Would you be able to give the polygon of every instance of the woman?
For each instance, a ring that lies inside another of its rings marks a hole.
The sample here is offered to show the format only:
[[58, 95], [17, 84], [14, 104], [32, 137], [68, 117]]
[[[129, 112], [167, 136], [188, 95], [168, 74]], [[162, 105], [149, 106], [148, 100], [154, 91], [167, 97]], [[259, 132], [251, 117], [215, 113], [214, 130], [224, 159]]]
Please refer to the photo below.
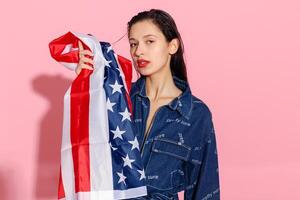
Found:
[[[211, 112], [205, 103], [191, 93], [187, 78], [186, 68], [183, 56], [183, 44], [175, 23], [169, 14], [161, 10], [153, 9], [149, 11], [140, 12], [128, 22], [128, 37], [130, 45], [130, 51], [134, 66], [140, 75], [139, 79], [133, 83], [130, 94], [133, 107], [133, 119], [145, 170], [148, 193], [148, 197], [141, 197], [135, 199], [178, 199], [177, 193], [184, 190], [184, 199], [199, 200], [216, 200], [220, 199], [217, 150]], [[82, 56], [75, 72], [79, 74], [82, 68], [92, 69], [87, 63], [93, 64], [92, 60]], [[93, 55], [88, 50], [81, 51], [81, 55]]]

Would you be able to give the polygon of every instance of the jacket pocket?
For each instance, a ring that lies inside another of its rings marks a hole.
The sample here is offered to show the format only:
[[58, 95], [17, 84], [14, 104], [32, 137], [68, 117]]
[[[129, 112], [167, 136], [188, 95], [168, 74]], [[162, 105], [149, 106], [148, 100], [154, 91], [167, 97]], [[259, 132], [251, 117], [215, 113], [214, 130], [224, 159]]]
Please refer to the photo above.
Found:
[[190, 155], [191, 149], [192, 148], [188, 146], [179, 142], [174, 141], [169, 139], [163, 138], [156, 138], [155, 140], [154, 138], [152, 149], [153, 152], [160, 153], [172, 156], [185, 161], [188, 161]]
[[190, 156], [191, 151], [191, 147], [173, 140], [165, 138], [155, 138], [152, 145], [151, 150], [150, 156], [146, 167], [147, 177], [147, 185], [154, 190], [162, 190], [166, 191], [167, 190], [174, 194], [179, 187], [184, 184], [184, 176], [183, 169], [184, 163], [188, 161]]

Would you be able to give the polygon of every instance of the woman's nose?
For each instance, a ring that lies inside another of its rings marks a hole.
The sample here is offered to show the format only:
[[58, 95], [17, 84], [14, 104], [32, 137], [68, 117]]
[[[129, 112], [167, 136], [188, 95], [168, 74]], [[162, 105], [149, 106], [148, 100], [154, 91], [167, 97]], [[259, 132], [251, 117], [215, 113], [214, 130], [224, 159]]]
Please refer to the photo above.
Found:
[[135, 52], [135, 54], [138, 58], [142, 53], [143, 55], [143, 50], [141, 45], [137, 45]]

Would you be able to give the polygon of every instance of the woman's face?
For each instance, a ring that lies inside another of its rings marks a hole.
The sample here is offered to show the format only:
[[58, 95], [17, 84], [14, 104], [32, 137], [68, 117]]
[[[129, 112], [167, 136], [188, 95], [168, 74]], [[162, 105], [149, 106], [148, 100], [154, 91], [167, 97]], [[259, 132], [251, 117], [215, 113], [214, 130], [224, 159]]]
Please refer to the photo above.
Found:
[[[163, 34], [160, 30], [154, 23], [149, 20], [143, 20], [145, 21], [138, 22], [133, 25], [132, 26], [129, 33], [130, 53], [136, 69], [141, 75], [148, 76], [161, 71], [165, 71], [166, 68], [170, 67], [171, 54], [175, 53], [174, 50], [174, 45], [172, 45], [175, 41], [169, 43], [166, 39]], [[143, 60], [148, 61], [150, 62], [143, 62]]]

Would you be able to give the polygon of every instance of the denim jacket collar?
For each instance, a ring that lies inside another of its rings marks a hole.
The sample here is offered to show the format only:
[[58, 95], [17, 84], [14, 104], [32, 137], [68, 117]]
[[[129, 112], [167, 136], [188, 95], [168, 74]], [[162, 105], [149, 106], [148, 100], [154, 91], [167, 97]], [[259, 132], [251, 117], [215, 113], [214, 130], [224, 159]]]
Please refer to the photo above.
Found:
[[[182, 90], [182, 93], [177, 97], [171, 101], [168, 105], [172, 110], [178, 110], [179, 113], [186, 118], [189, 119], [192, 109], [193, 104], [192, 103], [192, 96], [190, 88], [188, 83], [185, 81], [173, 75], [173, 79], [175, 84], [178, 88]], [[145, 76], [141, 76], [136, 82], [136, 87], [132, 87], [132, 96], [136, 95], [137, 94], [142, 97], [147, 98], [146, 94], [145, 83]]]

